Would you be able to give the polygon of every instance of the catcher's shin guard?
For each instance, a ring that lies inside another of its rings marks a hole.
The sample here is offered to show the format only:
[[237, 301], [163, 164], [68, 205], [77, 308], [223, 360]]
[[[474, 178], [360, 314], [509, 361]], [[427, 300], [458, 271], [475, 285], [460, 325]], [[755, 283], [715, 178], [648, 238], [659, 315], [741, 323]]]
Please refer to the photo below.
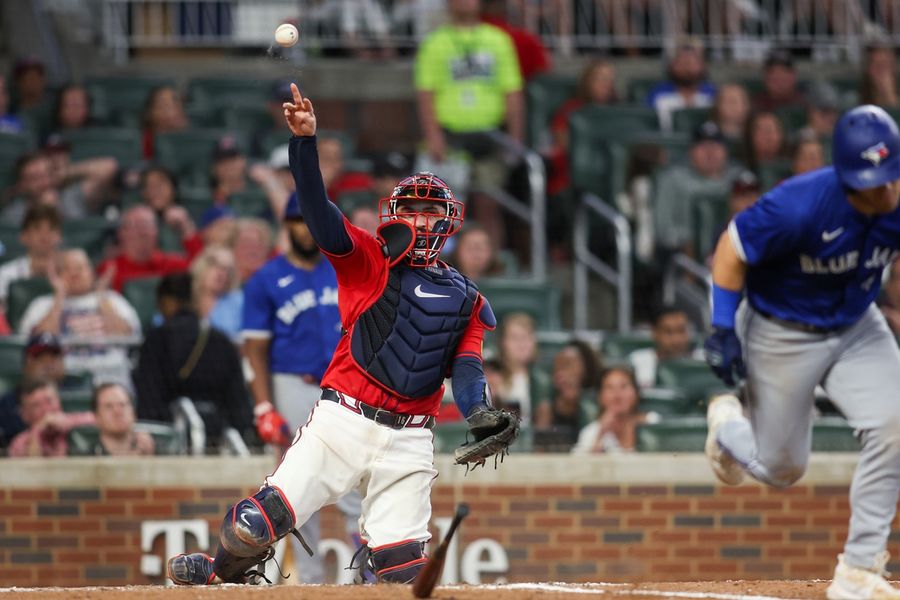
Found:
[[167, 575], [170, 580], [177, 585], [208, 585], [213, 583], [216, 575], [213, 568], [213, 559], [204, 553], [194, 553], [192, 554], [180, 554], [170, 558], [167, 564]]
[[285, 536], [294, 528], [295, 516], [292, 509], [279, 488], [269, 485], [252, 496], [244, 499], [233, 506], [226, 514], [220, 529], [220, 543], [225, 550], [236, 557], [257, 557], [273, 544]]
[[399, 542], [378, 547], [371, 550], [371, 560], [377, 579], [378, 583], [412, 583], [427, 561], [424, 551], [424, 543], [413, 540], [405, 540]]

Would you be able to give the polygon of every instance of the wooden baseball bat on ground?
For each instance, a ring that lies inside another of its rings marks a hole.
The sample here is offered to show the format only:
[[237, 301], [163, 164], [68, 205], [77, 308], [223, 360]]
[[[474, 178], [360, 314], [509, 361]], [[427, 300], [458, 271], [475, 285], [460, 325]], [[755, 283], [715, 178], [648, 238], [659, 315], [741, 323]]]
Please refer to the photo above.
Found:
[[449, 544], [457, 528], [461, 522], [469, 513], [469, 508], [467, 504], [461, 502], [457, 507], [453, 520], [445, 537], [417, 577], [413, 585], [413, 595], [418, 598], [429, 598], [442, 572]]

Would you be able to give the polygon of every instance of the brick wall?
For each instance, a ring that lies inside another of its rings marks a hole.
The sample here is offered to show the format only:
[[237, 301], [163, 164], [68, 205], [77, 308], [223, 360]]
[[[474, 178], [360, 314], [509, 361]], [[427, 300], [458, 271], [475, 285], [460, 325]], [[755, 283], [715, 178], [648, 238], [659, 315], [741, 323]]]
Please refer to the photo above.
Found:
[[[710, 485], [465, 485], [460, 489], [438, 484], [433, 493], [434, 516], [451, 516], [456, 499], [468, 500], [473, 511], [461, 531], [461, 546], [481, 537], [495, 540], [503, 546], [509, 559], [509, 572], [501, 575], [512, 581], [609, 581], [756, 578], [827, 578], [846, 534], [848, 514], [847, 485], [799, 486], [783, 492], [758, 486], [721, 488]], [[252, 490], [230, 487], [201, 487], [109, 488], [86, 487], [0, 490], [0, 582], [18, 586], [159, 583], [161, 578], [141, 575], [141, 521], [148, 520], [207, 519], [213, 546], [221, 517], [233, 501]], [[342, 537], [341, 519], [333, 509], [327, 510], [323, 524], [325, 537]], [[150, 553], [164, 556], [163, 537], [159, 537]], [[197, 549], [192, 540], [187, 549]]]

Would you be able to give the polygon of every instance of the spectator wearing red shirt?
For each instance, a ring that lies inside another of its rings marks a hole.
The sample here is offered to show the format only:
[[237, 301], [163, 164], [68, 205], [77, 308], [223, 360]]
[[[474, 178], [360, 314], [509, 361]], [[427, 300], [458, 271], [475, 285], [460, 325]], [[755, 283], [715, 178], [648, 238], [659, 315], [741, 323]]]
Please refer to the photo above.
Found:
[[586, 67], [581, 75], [575, 97], [568, 100], [555, 113], [550, 126], [553, 144], [549, 152], [551, 171], [548, 182], [548, 194], [553, 195], [566, 191], [570, 184], [568, 145], [569, 141], [568, 126], [569, 117], [578, 110], [589, 104], [605, 105], [618, 103], [615, 87], [615, 67], [605, 59], [594, 59]]
[[[111, 287], [117, 291], [121, 291], [125, 283], [132, 279], [186, 271], [190, 263], [190, 259], [202, 249], [202, 242], [196, 232], [184, 238], [182, 242], [187, 256], [162, 252], [158, 246], [158, 228], [153, 211], [147, 205], [138, 205], [124, 212], [118, 231], [119, 249], [118, 254], [102, 262], [97, 270], [101, 275], [111, 268], [115, 269]], [[183, 216], [187, 218], [186, 211]]]
[[502, 29], [509, 35], [514, 45], [517, 55], [520, 69], [523, 80], [527, 81], [539, 73], [550, 70], [552, 66], [550, 56], [539, 37], [524, 29], [513, 25], [508, 21], [506, 11], [506, 3], [502, 0], [483, 0], [481, 21]]

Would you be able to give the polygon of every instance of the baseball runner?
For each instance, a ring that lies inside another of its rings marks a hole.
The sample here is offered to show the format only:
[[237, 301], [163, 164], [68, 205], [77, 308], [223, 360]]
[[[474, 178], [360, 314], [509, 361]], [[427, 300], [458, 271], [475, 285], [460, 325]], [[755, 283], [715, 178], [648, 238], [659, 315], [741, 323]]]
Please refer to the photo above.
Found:
[[484, 331], [496, 327], [491, 307], [471, 282], [437, 258], [444, 243], [463, 223], [463, 206], [441, 180], [429, 173], [419, 173], [401, 180], [390, 196], [381, 200], [381, 222], [377, 238], [350, 224], [327, 198], [318, 165], [314, 105], [292, 84], [293, 102], [284, 104], [285, 117], [293, 135], [288, 149], [302, 215], [315, 240], [336, 271], [343, 334], [322, 381], [321, 398], [276, 469], [256, 494], [240, 501], [226, 513], [220, 531], [220, 546], [214, 559], [202, 553], [174, 556], [168, 562], [168, 575], [176, 584], [201, 585], [216, 581], [239, 583], [258, 573], [253, 569], [272, 555], [271, 545], [304, 523], [315, 511], [357, 488], [363, 498], [360, 531], [378, 582], [408, 583], [414, 579], [426, 561], [423, 545], [429, 540], [430, 492], [434, 477], [432, 429], [443, 392], [443, 378], [451, 375], [455, 401], [467, 419], [474, 441], [457, 451], [457, 462], [478, 463], [492, 454], [505, 452], [519, 431], [516, 416], [491, 407], [482, 368], [481, 348]]
[[[284, 224], [289, 244], [288, 252], [267, 262], [246, 282], [242, 331], [243, 349], [254, 375], [249, 384], [254, 398], [257, 429], [261, 440], [285, 449], [291, 444], [291, 434], [306, 422], [321, 393], [319, 385], [340, 338], [341, 326], [337, 294], [338, 285], [334, 268], [322, 256], [303, 218], [296, 194], [292, 194], [285, 208]], [[295, 554], [299, 579], [302, 583], [324, 583], [324, 567], [321, 554], [310, 555], [295, 544]], [[359, 494], [355, 490], [336, 503], [345, 516], [347, 535], [359, 546], [358, 521], [361, 511]], [[297, 531], [312, 548], [317, 548], [321, 535], [319, 513], [314, 513]]]
[[868, 104], [846, 112], [836, 124], [833, 137], [833, 165], [785, 181], [734, 218], [719, 240], [713, 262], [712, 333], [705, 345], [709, 365], [729, 386], [746, 375], [746, 416], [736, 395], [716, 396], [709, 405], [706, 453], [718, 478], [728, 485], [739, 485], [746, 473], [761, 482], [778, 487], [788, 487], [803, 475], [809, 458], [815, 386], [821, 384], [858, 433], [862, 449], [850, 491], [851, 515], [848, 536], [826, 596], [831, 599], [900, 598], [900, 593], [885, 580], [886, 545], [900, 490], [900, 352], [880, 312], [873, 305], [881, 284], [882, 271], [897, 256], [900, 245], [900, 133], [894, 120], [882, 109]]

